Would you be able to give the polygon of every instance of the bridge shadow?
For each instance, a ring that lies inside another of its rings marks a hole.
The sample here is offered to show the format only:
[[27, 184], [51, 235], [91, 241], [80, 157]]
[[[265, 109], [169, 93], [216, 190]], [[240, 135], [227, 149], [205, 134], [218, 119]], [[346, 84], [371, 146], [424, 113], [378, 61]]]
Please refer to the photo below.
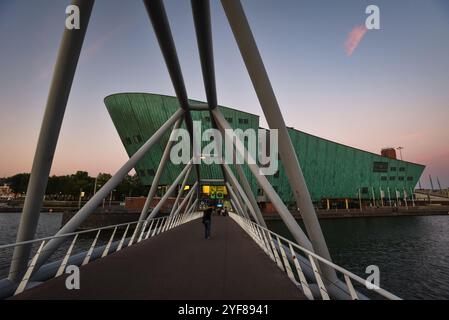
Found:
[[200, 218], [98, 260], [80, 268], [80, 290], [67, 290], [65, 284], [66, 274], [17, 295], [12, 299], [178, 299], [182, 300], [241, 299], [304, 299], [302, 293], [276, 265], [238, 225], [230, 217], [212, 217], [212, 236], [210, 240], [204, 239], [204, 231]]

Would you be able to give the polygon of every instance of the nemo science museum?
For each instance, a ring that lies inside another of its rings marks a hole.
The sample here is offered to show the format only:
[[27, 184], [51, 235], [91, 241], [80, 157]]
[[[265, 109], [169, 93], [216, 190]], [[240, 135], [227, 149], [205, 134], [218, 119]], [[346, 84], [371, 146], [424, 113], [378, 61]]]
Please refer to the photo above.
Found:
[[[350, 208], [358, 207], [362, 202], [366, 206], [379, 206], [400, 203], [410, 197], [426, 166], [397, 159], [394, 147], [383, 149], [380, 155], [321, 138], [289, 127], [288, 131], [302, 169], [313, 202], [319, 208]], [[177, 97], [146, 93], [116, 93], [105, 98], [105, 104], [128, 155], [131, 156], [166, 122], [169, 117], [179, 109]], [[151, 185], [166, 144], [169, 138], [169, 132], [160, 141], [137, 165], [135, 169], [143, 185]], [[203, 182], [201, 190], [204, 196], [220, 197], [227, 192], [222, 182], [223, 176], [220, 166], [216, 164], [200, 165], [200, 175]], [[220, 106], [222, 112], [229, 124], [235, 129], [259, 129], [259, 116], [233, 108]], [[279, 162], [279, 167], [276, 173], [267, 177], [275, 190], [287, 206], [294, 206], [294, 199], [281, 162]], [[168, 162], [159, 182], [159, 190], [164, 190], [180, 173], [181, 167]], [[263, 208], [269, 208], [270, 202], [258, 185], [248, 168], [244, 165], [244, 171], [259, 204]], [[202, 129], [212, 128], [209, 111], [192, 112], [192, 120], [202, 122]], [[194, 184], [194, 174], [187, 183]], [[193, 105], [203, 102], [190, 100]]]

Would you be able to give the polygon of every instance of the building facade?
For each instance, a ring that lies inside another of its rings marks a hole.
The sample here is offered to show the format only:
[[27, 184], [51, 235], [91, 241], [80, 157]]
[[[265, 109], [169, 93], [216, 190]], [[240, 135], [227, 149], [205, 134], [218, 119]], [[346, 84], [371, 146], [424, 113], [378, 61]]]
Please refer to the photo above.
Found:
[[[313, 201], [320, 202], [326, 199], [382, 199], [396, 198], [397, 192], [401, 197], [410, 195], [417, 183], [425, 167], [421, 165], [388, 157], [365, 151], [314, 136], [288, 127], [289, 133], [302, 169]], [[105, 104], [128, 155], [132, 156], [179, 107], [177, 97], [144, 93], [120, 93], [111, 95], [105, 98]], [[158, 145], [153, 147], [149, 153], [138, 163], [135, 169], [144, 186], [151, 184], [169, 136], [167, 132]], [[221, 111], [234, 129], [259, 129], [259, 116], [227, 107], [220, 106]], [[282, 165], [279, 161], [279, 169], [273, 176], [266, 176], [285, 203], [290, 205], [294, 200]], [[221, 168], [217, 165], [203, 165], [200, 168], [201, 179], [210, 180], [222, 179]], [[181, 167], [168, 162], [160, 181], [160, 185], [167, 185], [179, 175]], [[211, 127], [209, 111], [193, 111], [192, 120], [202, 120], [202, 131]], [[246, 165], [244, 165], [244, 170], [254, 192], [260, 201], [267, 201]], [[189, 183], [193, 184], [195, 176], [192, 172]], [[204, 103], [197, 101], [189, 101], [193, 104]]]

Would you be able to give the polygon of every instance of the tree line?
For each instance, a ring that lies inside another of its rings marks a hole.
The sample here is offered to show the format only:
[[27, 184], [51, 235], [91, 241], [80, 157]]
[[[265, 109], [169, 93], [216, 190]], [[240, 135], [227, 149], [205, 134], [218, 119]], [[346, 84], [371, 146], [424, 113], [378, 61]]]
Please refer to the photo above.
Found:
[[[111, 174], [105, 173], [101, 173], [96, 177], [90, 177], [87, 171], [77, 171], [75, 174], [59, 176], [54, 175], [49, 177], [46, 192], [46, 200], [77, 200], [82, 192], [84, 192], [84, 199], [88, 199], [93, 196], [96, 187], [96, 192], [111, 178]], [[112, 193], [112, 200], [119, 200], [121, 201], [130, 196], [146, 196], [148, 191], [148, 187], [142, 185], [139, 180], [137, 173], [133, 175], [127, 175], [120, 184], [116, 187]], [[30, 173], [20, 173], [5, 179], [4, 181], [9, 184], [14, 193], [19, 194], [26, 194]]]

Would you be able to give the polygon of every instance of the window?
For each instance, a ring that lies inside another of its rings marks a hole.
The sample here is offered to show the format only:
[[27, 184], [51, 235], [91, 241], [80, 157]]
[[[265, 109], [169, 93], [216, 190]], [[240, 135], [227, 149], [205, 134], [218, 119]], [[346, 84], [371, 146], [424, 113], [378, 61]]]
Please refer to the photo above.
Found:
[[210, 117], [206, 116], [208, 117], [205, 117], [205, 121], [210, 121]]
[[368, 187], [364, 187], [361, 189], [361, 193], [366, 194], [368, 193]]
[[130, 137], [126, 137], [125, 140], [126, 144], [128, 145], [132, 144], [132, 141]]
[[404, 167], [400, 167], [399, 170], [400, 172], [404, 172], [405, 170], [405, 168]]
[[140, 135], [135, 135], [134, 138], [134, 142], [137, 143], [141, 143], [142, 141], [142, 136]]
[[381, 179], [381, 181], [386, 181], [387, 179], [387, 177], [386, 176], [382, 176]]
[[374, 162], [373, 163], [373, 172], [387, 172], [388, 170], [388, 162], [382, 162], [376, 161]]
[[145, 176], [145, 171], [143, 170], [139, 170], [140, 177], [141, 176]]
[[249, 122], [247, 118], [242, 119], [244, 118], [239, 118], [239, 124], [248, 124]]
[[395, 178], [397, 177], [391, 176], [389, 178], [390, 181], [395, 181]]
[[396, 167], [392, 167], [391, 166], [390, 171], [396, 171]]
[[404, 181], [404, 177], [403, 176], [399, 176], [398, 179], [400, 181]]
[[147, 172], [148, 176], [154, 176], [155, 174], [155, 173], [154, 169], [147, 169]]
[[232, 123], [233, 122], [233, 118], [227, 118], [225, 119], [229, 122], [227, 123]]
[[412, 176], [408, 176], [407, 179], [407, 181], [413, 181], [414, 180]]
[[258, 194], [257, 192], [258, 196], [263, 196], [264, 194], [263, 189], [259, 188], [258, 189]]

